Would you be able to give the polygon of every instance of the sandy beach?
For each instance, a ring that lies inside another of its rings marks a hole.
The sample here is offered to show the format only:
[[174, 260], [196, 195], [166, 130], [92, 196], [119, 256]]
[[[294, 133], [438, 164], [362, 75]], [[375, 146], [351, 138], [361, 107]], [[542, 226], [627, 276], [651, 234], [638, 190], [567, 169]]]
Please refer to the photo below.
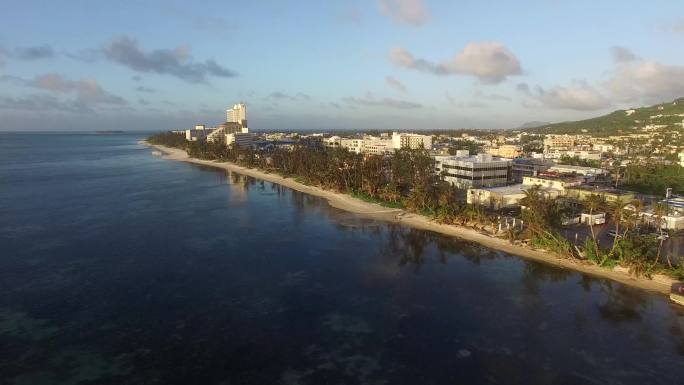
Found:
[[587, 262], [561, 258], [548, 251], [536, 250], [518, 245], [513, 245], [509, 241], [481, 233], [473, 229], [459, 226], [439, 224], [427, 217], [405, 211], [401, 209], [393, 209], [356, 199], [349, 195], [299, 183], [290, 178], [284, 178], [278, 175], [244, 167], [228, 162], [219, 162], [192, 158], [183, 150], [157, 145], [153, 145], [141, 140], [141, 143], [153, 147], [162, 152], [165, 159], [199, 164], [223, 169], [281, 185], [301, 192], [325, 198], [333, 207], [375, 219], [397, 223], [419, 229], [432, 231], [474, 242], [489, 248], [560, 267], [574, 270], [596, 276], [610, 279], [628, 285], [663, 294], [669, 295], [673, 283], [678, 282], [668, 276], [657, 274], [652, 279], [630, 275], [624, 268], [606, 269]]

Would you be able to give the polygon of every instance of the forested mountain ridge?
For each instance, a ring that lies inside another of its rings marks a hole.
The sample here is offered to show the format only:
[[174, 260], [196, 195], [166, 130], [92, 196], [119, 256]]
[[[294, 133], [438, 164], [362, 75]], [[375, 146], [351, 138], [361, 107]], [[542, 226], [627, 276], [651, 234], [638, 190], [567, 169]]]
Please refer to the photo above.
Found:
[[682, 123], [684, 119], [684, 97], [669, 102], [643, 107], [615, 111], [603, 116], [577, 121], [548, 124], [526, 129], [528, 132], [548, 134], [589, 134], [597, 136], [605, 136], [627, 134], [640, 129], [656, 126], [656, 129], [675, 130], [683, 131]]

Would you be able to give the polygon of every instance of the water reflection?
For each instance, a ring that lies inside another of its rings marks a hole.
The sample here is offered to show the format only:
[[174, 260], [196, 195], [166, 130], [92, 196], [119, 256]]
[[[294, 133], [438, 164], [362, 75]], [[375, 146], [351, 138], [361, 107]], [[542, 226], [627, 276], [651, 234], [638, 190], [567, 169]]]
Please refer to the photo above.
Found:
[[[172, 162], [147, 161], [130, 156], [131, 180], [110, 183], [104, 170], [100, 183], [74, 190], [68, 180], [63, 191], [52, 185], [40, 193], [62, 198], [44, 201], [6, 199], [15, 185], [0, 190], [0, 209], [11, 214], [7, 226], [48, 227], [40, 231], [15, 231], [0, 241], [0, 355], [0, 383], [11, 383], [318, 384], [430, 384], [467, 383], [574, 384], [578, 383], [671, 384], [681, 380], [684, 350], [684, 310], [673, 307], [662, 297], [589, 276], [519, 258], [447, 236], [365, 218], [330, 207], [325, 200], [235, 173]], [[144, 203], [131, 210], [131, 197]], [[72, 221], [74, 215], [86, 215], [87, 221]], [[62, 172], [80, 174], [79, 168]], [[45, 212], [60, 213], [46, 218]], [[38, 244], [42, 247], [17, 247]]]

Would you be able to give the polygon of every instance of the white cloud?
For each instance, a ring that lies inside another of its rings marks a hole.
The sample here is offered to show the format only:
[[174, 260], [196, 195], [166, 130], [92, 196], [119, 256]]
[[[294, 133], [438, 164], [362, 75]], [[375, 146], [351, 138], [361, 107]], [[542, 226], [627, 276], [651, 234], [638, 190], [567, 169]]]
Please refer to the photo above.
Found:
[[644, 60], [617, 67], [614, 75], [605, 84], [617, 100], [624, 102], [637, 102], [650, 103], [661, 102], [680, 97], [684, 95], [684, 66], [668, 65], [662, 64], [654, 61]]
[[402, 92], [406, 92], [406, 87], [398, 80], [390, 76], [386, 76], [385, 78], [385, 82], [391, 87], [398, 91]]
[[479, 79], [483, 84], [492, 84], [499, 83], [507, 79], [507, 77], [522, 74], [522, 69], [519, 60], [510, 50], [500, 43], [494, 42], [483, 42], [479, 43], [470, 43], [452, 59], [439, 64], [415, 57], [407, 50], [401, 47], [393, 49], [390, 53], [390, 61], [401, 67], [431, 73], [437, 75], [443, 75], [456, 74], [473, 76]]
[[75, 93], [78, 101], [89, 104], [92, 103], [122, 105], [127, 104], [125, 100], [104, 90], [96, 81], [92, 79], [72, 80], [65, 78], [58, 74], [52, 73], [37, 76], [33, 79], [25, 83], [26, 85], [56, 93], [62, 93], [64, 94]]
[[679, 20], [672, 25], [672, 31], [676, 33], [684, 33], [684, 18]]
[[423, 25], [430, 18], [430, 13], [422, 0], [379, 0], [379, 6], [382, 13], [400, 23], [415, 27]]
[[615, 47], [611, 47], [611, 54], [615, 62], [620, 63], [625, 63], [634, 61], [639, 59], [637, 55], [632, 52], [632, 51], [625, 47], [617, 46], [613, 46]]
[[287, 100], [294, 101], [311, 100], [310, 96], [305, 93], [299, 92], [295, 94], [290, 94], [279, 91], [275, 91], [271, 93], [265, 98], [275, 100]]
[[339, 12], [337, 15], [337, 19], [339, 22], [360, 25], [362, 19], [362, 15], [361, 11], [357, 8], [352, 8], [347, 10]]
[[203, 62], [197, 62], [193, 60], [187, 46], [180, 46], [174, 49], [161, 49], [146, 51], [140, 46], [136, 40], [126, 37], [121, 37], [110, 42], [103, 50], [105, 57], [113, 62], [123, 65], [139, 72], [148, 72], [171, 75], [192, 83], [206, 83], [209, 76], [226, 78], [237, 76], [234, 72], [218, 64], [212, 59], [208, 59]]
[[512, 98], [508, 96], [496, 93], [486, 93], [481, 90], [476, 90], [473, 94], [474, 97], [481, 99], [493, 101], [512, 101]]
[[516, 88], [524, 94], [540, 103], [544, 107], [555, 109], [564, 109], [585, 111], [589, 111], [605, 109], [611, 106], [611, 102], [596, 89], [584, 81], [574, 81], [570, 86], [556, 86], [546, 89], [537, 86], [533, 91], [524, 83], [519, 84]]
[[385, 98], [379, 99], [374, 97], [371, 93], [367, 93], [365, 97], [361, 98], [357, 97], [347, 97], [342, 99], [343, 102], [355, 107], [384, 107], [398, 109], [417, 109], [423, 106], [420, 104], [408, 101], [389, 98]]

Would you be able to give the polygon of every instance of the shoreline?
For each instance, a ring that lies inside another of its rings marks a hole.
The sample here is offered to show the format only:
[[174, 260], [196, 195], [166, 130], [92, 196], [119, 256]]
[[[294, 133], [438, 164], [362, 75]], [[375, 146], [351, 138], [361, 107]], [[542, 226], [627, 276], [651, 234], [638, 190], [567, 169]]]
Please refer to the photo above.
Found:
[[152, 147], [162, 152], [164, 159], [179, 161], [209, 166], [241, 174], [284, 186], [300, 192], [324, 198], [333, 207], [373, 219], [399, 224], [418, 229], [431, 231], [477, 243], [485, 247], [521, 257], [611, 280], [627, 285], [662, 294], [670, 295], [672, 284], [679, 282], [669, 277], [661, 274], [654, 274], [652, 279], [630, 275], [625, 268], [619, 267], [612, 269], [603, 268], [583, 261], [560, 258], [549, 252], [537, 250], [513, 244], [506, 240], [482, 233], [470, 228], [453, 225], [440, 224], [427, 217], [400, 209], [387, 208], [377, 204], [363, 201], [347, 194], [330, 191], [318, 187], [305, 185], [289, 178], [255, 169], [251, 169], [232, 163], [198, 159], [190, 157], [186, 151], [160, 145], [153, 145], [142, 139], [141, 144]]

